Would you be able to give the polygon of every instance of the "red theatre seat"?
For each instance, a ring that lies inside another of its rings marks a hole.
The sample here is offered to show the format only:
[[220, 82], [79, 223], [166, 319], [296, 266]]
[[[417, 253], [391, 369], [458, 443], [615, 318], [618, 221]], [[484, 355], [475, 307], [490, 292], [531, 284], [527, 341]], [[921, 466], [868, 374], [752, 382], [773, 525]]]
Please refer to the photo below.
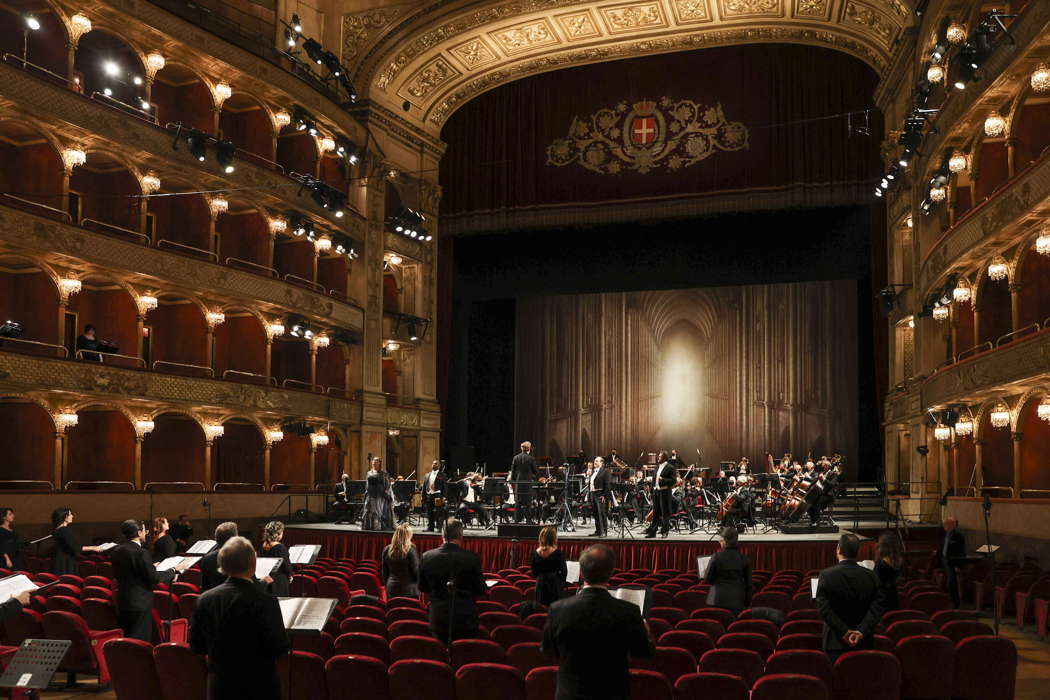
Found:
[[97, 675], [101, 685], [109, 684], [109, 671], [101, 648], [108, 640], [120, 638], [123, 634], [121, 630], [95, 631], [89, 630], [85, 621], [77, 615], [59, 611], [44, 613], [41, 622], [44, 633], [48, 639], [70, 640], [73, 644], [66, 653], [58, 669], [71, 674], [82, 673]]
[[764, 673], [771, 674], [798, 674], [816, 677], [822, 681], [827, 687], [829, 692], [833, 685], [833, 669], [830, 659], [824, 651], [805, 649], [803, 650], [787, 650], [775, 652], [767, 661]]
[[904, 620], [891, 624], [886, 630], [885, 635], [897, 643], [903, 638], [911, 636], [937, 634], [938, 630], [933, 624], [927, 620]]
[[407, 635], [393, 639], [390, 646], [390, 659], [392, 664], [405, 660], [419, 659], [424, 660], [431, 660], [446, 663], [448, 659], [445, 643], [428, 636]]
[[534, 669], [551, 665], [555, 661], [541, 651], [539, 643], [527, 642], [514, 645], [507, 650], [507, 662], [517, 668], [526, 676]]
[[779, 639], [775, 648], [778, 651], [796, 649], [823, 650], [823, 645], [822, 636], [815, 634], [791, 634], [783, 636]]
[[4, 621], [5, 642], [13, 646], [19, 646], [25, 639], [34, 638], [43, 638], [44, 634], [41, 622], [42, 614], [29, 608], [23, 608], [18, 615]]
[[749, 689], [762, 674], [764, 670], [764, 659], [756, 652], [744, 649], [715, 649], [706, 653], [699, 662], [697, 669], [701, 672], [721, 673], [735, 676], [741, 679]]
[[752, 633], [747, 632], [741, 633], [736, 633], [728, 632], [718, 639], [717, 646], [721, 649], [748, 649], [757, 653], [764, 659], [768, 658], [773, 652], [774, 648], [774, 644], [769, 638], [762, 634]]
[[486, 663], [491, 664], [509, 664], [508, 656], [504, 648], [497, 643], [489, 640], [473, 639], [462, 639], [453, 641], [450, 651], [451, 665], [457, 669], [468, 664]]
[[744, 681], [734, 675], [719, 673], [702, 672], [689, 674], [680, 678], [675, 685], [675, 700], [749, 700], [749, 691]]
[[675, 630], [692, 631], [701, 632], [707, 634], [713, 641], [718, 639], [721, 635], [725, 633], [725, 628], [720, 622], [710, 619], [688, 619], [680, 622], [675, 626]]
[[676, 647], [687, 650], [698, 660], [708, 651], [715, 648], [715, 644], [710, 636], [702, 632], [683, 630], [673, 630], [662, 634], [658, 641], [659, 645], [669, 647]]
[[[335, 654], [335, 642], [331, 635], [323, 631], [319, 634], [297, 634], [288, 636], [290, 643], [293, 650], [310, 652], [319, 656], [326, 661]], [[383, 640], [384, 649], [386, 645], [385, 640]]]
[[343, 620], [339, 623], [339, 632], [342, 633], [354, 632], [365, 633], [386, 637], [388, 633], [388, 626], [383, 622], [374, 618], [360, 617], [350, 617]]
[[781, 634], [778, 628], [772, 621], [761, 619], [748, 619], [746, 620], [738, 620], [730, 624], [726, 632], [733, 633], [739, 633], [744, 632], [751, 633], [764, 634], [774, 645]]
[[525, 700], [524, 678], [518, 669], [510, 665], [494, 663], [471, 663], [463, 666], [456, 671], [456, 688], [458, 700]]
[[450, 666], [442, 662], [426, 659], [407, 659], [393, 663], [390, 667], [388, 674], [391, 700], [417, 700], [423, 692], [428, 700], [456, 700], [456, 689], [455, 676]]
[[709, 619], [717, 621], [722, 625], [723, 629], [728, 627], [736, 619], [732, 612], [719, 608], [712, 608], [708, 607], [695, 610], [690, 614], [690, 618], [695, 619]]
[[764, 676], [757, 681], [752, 691], [751, 700], [829, 700], [829, 691], [824, 682], [819, 679], [809, 675], [787, 674], [774, 674]]
[[390, 649], [386, 638], [375, 634], [359, 632], [351, 632], [340, 635], [334, 642], [334, 653], [341, 655], [367, 656], [378, 659], [385, 665], [389, 664]]
[[534, 669], [528, 673], [525, 680], [526, 700], [555, 700], [556, 694], [558, 668], [554, 666], [542, 666]]
[[629, 669], [630, 697], [648, 700], [673, 700], [673, 692], [671, 683], [664, 674], [655, 671], [640, 669]]
[[948, 638], [940, 635], [920, 635], [903, 638], [896, 646], [895, 653], [901, 666], [902, 682], [902, 697], [912, 699], [934, 699], [947, 698], [951, 696], [954, 661], [954, 645]]
[[900, 664], [894, 655], [888, 652], [871, 650], [861, 650], [846, 653], [839, 657], [834, 666], [832, 695], [837, 700], [900, 700], [901, 670]]
[[[325, 672], [325, 661], [320, 657], [309, 652], [293, 651], [291, 655], [292, 663], [290, 675], [288, 669], [289, 655], [282, 655], [275, 661], [283, 698], [289, 698], [293, 696], [297, 698], [327, 698], [327, 686]], [[287, 688], [291, 682], [291, 691]]]
[[[386, 664], [376, 659], [367, 656], [337, 655], [328, 660], [325, 666], [326, 680], [329, 693], [327, 700], [357, 700], [362, 697], [371, 700], [390, 700], [390, 687]], [[311, 700], [323, 700], [318, 697]]]
[[1015, 644], [1011, 641], [1000, 637], [988, 636], [975, 636], [964, 639], [956, 645], [952, 695], [954, 700], [1013, 700], [1015, 692], [1017, 661], [1017, 652]]
[[531, 626], [519, 624], [499, 626], [491, 631], [492, 640], [502, 646], [505, 650], [516, 644], [524, 642], [542, 642], [542, 632]]
[[403, 620], [390, 624], [388, 628], [388, 637], [392, 640], [398, 637], [411, 635], [416, 636], [429, 636], [431, 631], [428, 623], [423, 622], [416, 620]]
[[154, 646], [153, 653], [157, 675], [161, 686], [163, 700], [207, 700], [207, 663], [205, 657], [194, 653], [188, 646], [171, 643], [165, 643]]
[[922, 611], [909, 609], [900, 609], [892, 611], [883, 614], [881, 621], [882, 625], [887, 628], [897, 622], [907, 620], [928, 620], [929, 616]]
[[387, 622], [390, 624], [404, 620], [409, 620], [420, 621], [426, 623], [428, 622], [428, 614], [423, 610], [418, 608], [404, 607], [399, 607], [388, 610], [387, 615]]
[[948, 622], [941, 628], [940, 633], [949, 639], [954, 645], [969, 637], [974, 636], [987, 636], [994, 635], [994, 631], [991, 627], [984, 623], [973, 620], [961, 621]]
[[794, 634], [808, 634], [823, 635], [823, 622], [815, 620], [793, 620], [786, 622], [781, 628], [779, 633], [783, 636]]
[[141, 640], [126, 638], [108, 640], [103, 647], [103, 653], [110, 672], [114, 691], [120, 700], [155, 700], [163, 696], [155, 665], [152, 645]]

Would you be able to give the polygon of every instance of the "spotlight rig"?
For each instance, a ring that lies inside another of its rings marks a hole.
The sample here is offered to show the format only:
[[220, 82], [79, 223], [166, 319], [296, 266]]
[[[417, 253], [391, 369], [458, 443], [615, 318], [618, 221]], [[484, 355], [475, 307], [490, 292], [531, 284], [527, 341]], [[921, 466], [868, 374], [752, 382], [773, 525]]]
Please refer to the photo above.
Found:
[[[334, 82], [346, 93], [347, 101], [341, 104], [345, 109], [357, 101], [357, 92], [350, 79], [347, 71], [335, 53], [325, 49], [321, 43], [312, 37], [303, 37], [301, 20], [297, 14], [293, 14], [291, 23], [283, 22], [286, 48], [282, 53], [303, 70], [324, 83]], [[315, 75], [310, 63], [324, 68], [327, 73], [323, 78]], [[303, 62], [299, 57], [304, 52], [311, 63]], [[300, 40], [302, 40], [302, 52], [294, 50]], [[334, 89], [336, 96], [339, 89]]]
[[424, 226], [425, 216], [421, 213], [406, 207], [398, 214], [387, 219], [386, 224], [396, 232], [404, 235], [410, 238], [423, 242], [428, 242], [433, 239]]
[[290, 177], [298, 182], [300, 186], [296, 196], [301, 196], [304, 190], [310, 190], [311, 198], [321, 207], [329, 211], [337, 218], [341, 218], [345, 215], [346, 201], [346, 194], [311, 176], [291, 172]]
[[188, 150], [195, 159], [200, 162], [206, 162], [209, 142], [214, 142], [215, 156], [218, 163], [226, 174], [234, 172], [235, 168], [234, 164], [237, 147], [233, 142], [227, 139], [220, 140], [213, 136], [198, 129], [184, 126], [181, 122], [172, 124], [167, 124], [166, 128], [175, 128], [175, 133], [172, 144], [172, 150], [178, 150], [179, 141], [184, 139]]

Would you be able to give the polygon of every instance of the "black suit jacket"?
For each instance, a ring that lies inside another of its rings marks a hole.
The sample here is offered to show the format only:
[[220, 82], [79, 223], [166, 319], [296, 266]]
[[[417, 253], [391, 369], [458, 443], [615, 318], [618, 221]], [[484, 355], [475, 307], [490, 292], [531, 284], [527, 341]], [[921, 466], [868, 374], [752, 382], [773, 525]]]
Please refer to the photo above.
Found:
[[543, 635], [542, 651], [559, 660], [557, 700], [621, 700], [629, 697], [629, 657], [652, 657], [656, 647], [644, 626], [640, 611], [634, 604], [614, 598], [604, 588], [584, 588], [577, 596], [554, 602], [550, 608]]
[[610, 484], [611, 473], [608, 466], [603, 466], [603, 467], [594, 479], [594, 486], [591, 492], [600, 495], [605, 494], [609, 488]]
[[166, 558], [173, 556], [177, 553], [177, 545], [173, 537], [169, 534], [165, 534], [155, 541], [153, 547], [153, 551], [156, 561], [161, 561]]
[[[884, 604], [878, 576], [853, 560], [843, 560], [837, 565], [823, 570], [819, 576], [816, 600], [816, 606], [824, 622], [824, 651], [836, 651], [873, 648], [874, 631], [882, 616]], [[849, 647], [841, 638], [850, 630], [860, 631], [865, 637], [857, 647]]]
[[278, 601], [252, 582], [232, 577], [218, 587], [202, 594], [195, 605], [191, 627], [190, 645], [194, 652], [208, 656], [208, 700], [250, 699], [255, 700], [279, 700], [281, 695], [275, 664], [276, 659], [287, 652], [289, 648]]
[[752, 588], [751, 581], [752, 567], [748, 557], [735, 547], [718, 551], [709, 563], [705, 576], [704, 581], [711, 585], [707, 600], [708, 605], [738, 612], [749, 607], [751, 603]]
[[15, 598], [11, 598], [0, 605], [0, 624], [4, 621], [18, 616], [23, 607], [19, 601]]
[[941, 567], [946, 568], [950, 562], [953, 564], [959, 559], [965, 557], [966, 553], [965, 536], [957, 529], [945, 532], [945, 540], [942, 542], [940, 550], [941, 558]]
[[[516, 491], [531, 491], [533, 487], [533, 482], [537, 481], [538, 475], [535, 459], [528, 453], [522, 452], [515, 456], [512, 462], [511, 473], [511, 481]], [[519, 484], [515, 482], [529, 482]]]
[[670, 488], [674, 487], [677, 481], [677, 470], [671, 462], [665, 462], [658, 466], [655, 474], [656, 484], [657, 488]]
[[441, 547], [427, 551], [420, 559], [418, 589], [430, 595], [430, 624], [433, 635], [444, 641], [448, 636], [450, 595], [447, 586], [450, 579], [455, 579], [456, 593], [451, 622], [454, 639], [467, 637], [477, 631], [478, 617], [475, 599], [486, 591], [480, 559], [477, 554], [452, 543], [445, 543]]
[[[447, 479], [443, 472], [439, 470], [436, 476], [434, 484], [434, 488], [438, 494], [444, 494]], [[419, 484], [420, 489], [425, 496], [428, 492], [428, 484], [431, 472], [423, 476]]]
[[226, 581], [227, 577], [219, 571], [218, 562], [218, 547], [212, 551], [203, 556], [198, 565], [201, 572], [201, 588], [202, 592], [217, 587]]
[[168, 582], [175, 578], [175, 570], [159, 572], [154, 568], [152, 556], [145, 548], [136, 542], [130, 541], [112, 549], [111, 561], [118, 586], [115, 599], [117, 610], [124, 612], [143, 612], [153, 609], [153, 588], [159, 583]]

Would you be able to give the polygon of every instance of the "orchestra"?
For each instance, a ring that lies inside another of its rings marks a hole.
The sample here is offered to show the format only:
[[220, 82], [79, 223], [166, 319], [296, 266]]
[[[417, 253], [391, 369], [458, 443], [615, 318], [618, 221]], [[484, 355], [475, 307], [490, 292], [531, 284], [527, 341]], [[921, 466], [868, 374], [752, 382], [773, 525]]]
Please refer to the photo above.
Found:
[[[752, 466], [747, 456], [712, 467], [684, 463], [675, 449], [653, 453], [643, 452], [632, 466], [613, 449], [589, 459], [582, 450], [560, 466], [552, 466], [550, 458], [533, 456], [532, 444], [526, 441], [505, 471], [488, 472], [483, 464], [465, 473], [451, 471], [444, 462], [436, 459], [418, 482], [397, 477], [393, 494], [398, 522], [417, 514], [431, 532], [447, 517], [454, 516], [475, 527], [490, 529], [505, 522], [551, 524], [574, 531], [577, 522], [594, 522], [592, 537], [606, 537], [614, 527], [625, 537], [634, 527], [644, 528], [645, 537], [668, 536], [673, 528], [676, 533], [713, 532], [728, 525], [745, 532], [764, 526], [767, 531], [808, 521], [810, 525], [831, 524], [830, 510], [840, 489], [844, 459], [840, 453], [798, 459], [788, 451], [778, 459], [768, 452]], [[329, 510], [332, 521], [351, 523], [371, 514], [364, 504], [375, 489], [344, 474], [333, 490], [336, 499]]]

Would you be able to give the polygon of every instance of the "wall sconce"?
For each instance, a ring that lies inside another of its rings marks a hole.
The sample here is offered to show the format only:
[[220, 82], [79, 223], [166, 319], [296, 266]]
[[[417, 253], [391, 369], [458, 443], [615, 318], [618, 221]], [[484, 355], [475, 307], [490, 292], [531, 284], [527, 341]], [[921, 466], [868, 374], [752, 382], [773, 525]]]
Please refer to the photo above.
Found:
[[320, 147], [323, 152], [330, 152], [335, 150], [336, 146], [335, 140], [329, 137], [322, 137], [320, 140]]
[[959, 173], [965, 171], [969, 168], [969, 160], [967, 155], [961, 151], [956, 150], [949, 159], [949, 170], [953, 173]]
[[225, 315], [221, 312], [208, 312], [206, 315], [206, 321], [209, 327], [213, 328], [218, 325], [221, 325], [225, 320]]
[[161, 186], [161, 180], [152, 171], [149, 172], [140, 179], [140, 183], [144, 193], [149, 194], [157, 192]]
[[60, 432], [65, 432], [74, 427], [78, 424], [78, 414], [74, 412], [65, 412], [55, 415], [56, 430]]
[[326, 335], [321, 334], [314, 337], [313, 342], [317, 348], [325, 348], [329, 347], [330, 343], [330, 338]]
[[947, 306], [938, 305], [933, 308], [932, 312], [932, 316], [935, 320], [942, 321], [947, 320], [950, 314]]
[[1037, 407], [1037, 416], [1044, 421], [1050, 422], [1050, 396], [1045, 396]]
[[271, 323], [266, 326], [266, 332], [269, 340], [272, 340], [277, 337], [283, 336], [285, 332], [285, 327], [282, 323], [274, 322], [276, 323]]
[[224, 426], [220, 423], [216, 424], [209, 424], [205, 426], [206, 435], [208, 440], [211, 441], [224, 435]]
[[989, 416], [992, 427], [1001, 429], [1009, 426], [1011, 417], [1009, 409], [1004, 402], [1000, 401], [996, 405], [992, 410]]
[[967, 35], [966, 26], [956, 21], [952, 21], [946, 29], [946, 39], [952, 44], [959, 44], [966, 40]]
[[213, 90], [216, 106], [217, 108], [221, 108], [224, 102], [232, 96], [232, 88], [227, 82], [222, 81], [215, 85]]
[[140, 439], [154, 430], [155, 424], [153, 420], [143, 419], [135, 421], [135, 428], [136, 436]]
[[937, 425], [934, 430], [934, 435], [935, 439], [942, 441], [950, 440], [951, 435], [951, 428], [947, 426], [941, 425]]
[[75, 148], [68, 148], [62, 151], [62, 160], [66, 174], [70, 175], [75, 167], [82, 165], [86, 163], [86, 154], [83, 150]]
[[329, 436], [324, 433], [311, 433], [310, 436], [311, 445], [313, 449], [317, 449], [319, 447], [327, 446], [329, 443]]
[[282, 430], [269, 430], [266, 434], [266, 439], [268, 444], [279, 442], [283, 439], [284, 435]]
[[985, 134], [990, 137], [996, 137], [1000, 136], [1005, 132], [1006, 124], [1005, 120], [998, 111], [990, 114], [985, 120], [984, 125]]
[[210, 211], [213, 218], [228, 211], [229, 207], [229, 201], [222, 195], [210, 198], [208, 202]]
[[1050, 91], [1050, 67], [1045, 63], [1041, 63], [1031, 75], [1030, 83], [1034, 92], [1039, 93]]
[[291, 123], [291, 116], [287, 111], [281, 110], [274, 113], [273, 118], [276, 127], [278, 131], [287, 126]]
[[137, 298], [137, 303], [140, 313], [144, 314], [157, 308], [159, 302], [158, 301], [157, 297], [150, 295], [142, 295]]
[[332, 247], [332, 239], [325, 237], [321, 237], [314, 242], [317, 253], [324, 253], [330, 251]]
[[1001, 256], [995, 256], [989, 265], [987, 270], [989, 278], [993, 281], [1000, 281], [1006, 279], [1009, 273], [1009, 266], [1005, 259]]
[[400, 435], [400, 430], [397, 428], [391, 428], [389, 429], [388, 430], [388, 436], [395, 437]]
[[92, 30], [92, 23], [90, 19], [83, 14], [77, 13], [70, 17], [69, 26], [70, 42], [74, 48], [78, 45], [79, 39], [85, 34]]
[[146, 68], [147, 78], [151, 81], [155, 78], [156, 74], [165, 67], [166, 63], [164, 56], [157, 52], [152, 52], [146, 56]]
[[269, 217], [269, 229], [272, 235], [276, 236], [284, 233], [287, 231], [288, 221], [281, 217]]
[[1050, 224], [1046, 224], [1035, 242], [1035, 250], [1041, 255], [1050, 256]]
[[972, 296], [972, 290], [971, 286], [967, 280], [963, 278], [959, 278], [956, 286], [952, 293], [954, 301], [960, 303], [970, 302]]
[[82, 289], [82, 282], [71, 275], [60, 280], [59, 285], [60, 295], [63, 302], [68, 301], [69, 297], [78, 294]]
[[396, 351], [400, 349], [400, 343], [395, 341], [391, 340], [386, 342], [385, 347], [388, 351], [392, 352]]

